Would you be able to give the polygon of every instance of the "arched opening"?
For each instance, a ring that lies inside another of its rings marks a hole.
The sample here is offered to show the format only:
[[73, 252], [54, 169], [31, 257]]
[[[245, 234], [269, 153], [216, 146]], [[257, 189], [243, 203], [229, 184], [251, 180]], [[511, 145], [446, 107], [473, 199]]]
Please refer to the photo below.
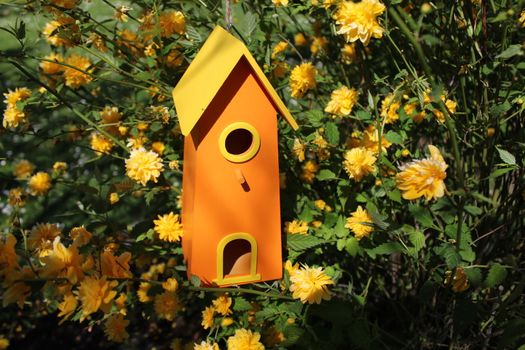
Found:
[[245, 275], [249, 275], [251, 266], [251, 244], [247, 240], [243, 239], [237, 239], [232, 241], [231, 241], [225, 246], [223, 256], [223, 272], [225, 278], [232, 276]]
[[247, 233], [241, 232], [237, 232], [226, 236], [218, 243], [217, 250], [217, 278], [214, 280], [218, 285], [233, 284], [258, 281], [262, 277], [257, 272], [257, 243], [254, 237]]

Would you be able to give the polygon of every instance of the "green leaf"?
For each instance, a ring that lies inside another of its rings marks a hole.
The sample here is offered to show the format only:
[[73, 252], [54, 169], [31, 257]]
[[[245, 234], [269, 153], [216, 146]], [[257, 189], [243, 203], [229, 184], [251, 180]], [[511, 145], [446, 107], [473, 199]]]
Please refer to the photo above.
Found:
[[297, 234], [287, 234], [287, 247], [293, 251], [299, 252], [304, 251], [310, 248], [326, 243], [327, 242], [314, 236], [309, 235]]
[[330, 170], [326, 169], [321, 169], [323, 170], [320, 170], [317, 176], [318, 180], [323, 181], [325, 180], [336, 179], [336, 175]]
[[245, 299], [241, 297], [236, 297], [235, 300], [233, 307], [233, 310], [236, 311], [246, 311], [251, 310], [253, 306]]
[[482, 281], [482, 276], [481, 272], [479, 268], [465, 268], [464, 271], [468, 278], [469, 282], [472, 286], [476, 287], [480, 285]]
[[343, 216], [339, 216], [336, 224], [334, 228], [334, 232], [337, 237], [346, 237], [348, 234], [348, 229], [345, 228], [345, 219]]
[[495, 57], [504, 60], [508, 59], [517, 55], [523, 55], [523, 52], [520, 44], [514, 44], [516, 45], [511, 45], [506, 49], [498, 55]]
[[337, 145], [339, 144], [340, 136], [339, 131], [336, 124], [332, 122], [327, 122], [325, 128], [325, 132], [327, 140], [331, 145]]
[[409, 233], [409, 240], [412, 244], [413, 245], [416, 252], [419, 252], [424, 246], [425, 248], [425, 235], [421, 231], [414, 229]]
[[434, 226], [432, 217], [429, 211], [425, 208], [421, 206], [413, 204], [409, 204], [409, 210], [410, 212], [414, 217], [423, 227], [430, 228]]
[[359, 242], [355, 237], [351, 236], [346, 241], [345, 249], [348, 254], [353, 257], [354, 257], [357, 255], [359, 248]]
[[505, 174], [511, 171], [517, 169], [513, 167], [507, 167], [505, 168], [500, 168], [493, 171], [489, 177], [491, 179], [496, 178]]
[[396, 242], [387, 242], [389, 243], [384, 243], [370, 250], [367, 250], [367, 252], [373, 259], [377, 255], [388, 255], [396, 253], [399, 253], [404, 251], [404, 249], [401, 244], [400, 244]]
[[305, 116], [310, 124], [314, 127], [319, 127], [323, 125], [322, 119], [323, 120], [325, 116], [325, 114], [320, 110], [312, 109], [314, 110], [310, 110], [305, 113]]
[[393, 189], [395, 190], [387, 191], [386, 192], [386, 193], [389, 199], [398, 203], [401, 203], [401, 192], [397, 189]]
[[492, 288], [502, 283], [504, 279], [505, 279], [507, 275], [507, 271], [506, 270], [502, 265], [498, 263], [493, 263], [495, 264], [492, 264], [487, 275], [485, 282], [485, 286], [489, 288]]
[[516, 164], [516, 160], [514, 156], [509, 152], [505, 150], [498, 147], [496, 148], [502, 161], [510, 165], [514, 165]]
[[403, 137], [398, 133], [394, 131], [390, 130], [384, 135], [387, 140], [392, 143], [397, 144], [402, 144], [403, 142]]
[[478, 216], [479, 215], [483, 212], [482, 209], [476, 206], [472, 205], [466, 205], [464, 208], [468, 213], [474, 216]]

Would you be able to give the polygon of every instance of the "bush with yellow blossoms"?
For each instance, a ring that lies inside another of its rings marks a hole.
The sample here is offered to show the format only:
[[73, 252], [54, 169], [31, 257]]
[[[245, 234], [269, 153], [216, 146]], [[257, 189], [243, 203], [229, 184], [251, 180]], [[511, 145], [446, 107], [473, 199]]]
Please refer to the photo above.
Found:
[[[524, 315], [525, 149], [525, 5], [524, 1], [308, 0], [214, 0], [190, 1], [23, 0], [0, 3], [0, 302], [0, 349], [108, 349], [112, 348], [217, 350], [306, 349], [437, 349], [522, 349], [525, 341]], [[187, 276], [181, 243], [185, 236], [181, 209], [184, 140], [170, 93], [215, 25], [221, 25], [244, 42], [300, 126], [295, 132], [278, 116], [281, 213], [283, 276], [280, 280], [220, 288]]]

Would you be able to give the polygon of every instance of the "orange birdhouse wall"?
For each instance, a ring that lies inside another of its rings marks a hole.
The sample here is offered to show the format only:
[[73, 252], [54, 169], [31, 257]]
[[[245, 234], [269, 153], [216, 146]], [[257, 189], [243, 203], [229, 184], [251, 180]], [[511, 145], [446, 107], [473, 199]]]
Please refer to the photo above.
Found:
[[[282, 112], [282, 102], [276, 103], [274, 91], [268, 89], [269, 84], [243, 44], [219, 27], [214, 31], [181, 80], [182, 84], [186, 88], [200, 79], [183, 81], [194, 64], [209, 68], [209, 62], [203, 63], [202, 50], [212, 62], [234, 45], [240, 54], [227, 60], [231, 65], [211, 99], [200, 110], [196, 110], [197, 116], [186, 112], [186, 120], [181, 122], [181, 129], [185, 132], [182, 217], [184, 232], [182, 244], [187, 266], [188, 276], [195, 275], [205, 283], [223, 286], [277, 279], [282, 278], [282, 247], [280, 213], [277, 115]], [[176, 93], [181, 83], [174, 89], [174, 100], [181, 119], [177, 102], [182, 97]], [[210, 40], [216, 57], [208, 53]], [[191, 127], [184, 130], [184, 122]]]

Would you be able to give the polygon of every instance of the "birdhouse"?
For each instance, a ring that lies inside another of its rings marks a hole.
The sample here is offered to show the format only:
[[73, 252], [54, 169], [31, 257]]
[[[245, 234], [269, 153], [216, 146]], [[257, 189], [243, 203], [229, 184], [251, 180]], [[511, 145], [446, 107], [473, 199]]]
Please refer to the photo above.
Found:
[[215, 284], [222, 286], [257, 282], [282, 278], [282, 245], [280, 211], [277, 114], [281, 115], [293, 129], [298, 129], [297, 124], [244, 44], [221, 27], [216, 27], [204, 44], [172, 92], [184, 140], [183, 190], [182, 199], [182, 221], [184, 229], [182, 247], [187, 266], [188, 277], [195, 275], [205, 284]]

